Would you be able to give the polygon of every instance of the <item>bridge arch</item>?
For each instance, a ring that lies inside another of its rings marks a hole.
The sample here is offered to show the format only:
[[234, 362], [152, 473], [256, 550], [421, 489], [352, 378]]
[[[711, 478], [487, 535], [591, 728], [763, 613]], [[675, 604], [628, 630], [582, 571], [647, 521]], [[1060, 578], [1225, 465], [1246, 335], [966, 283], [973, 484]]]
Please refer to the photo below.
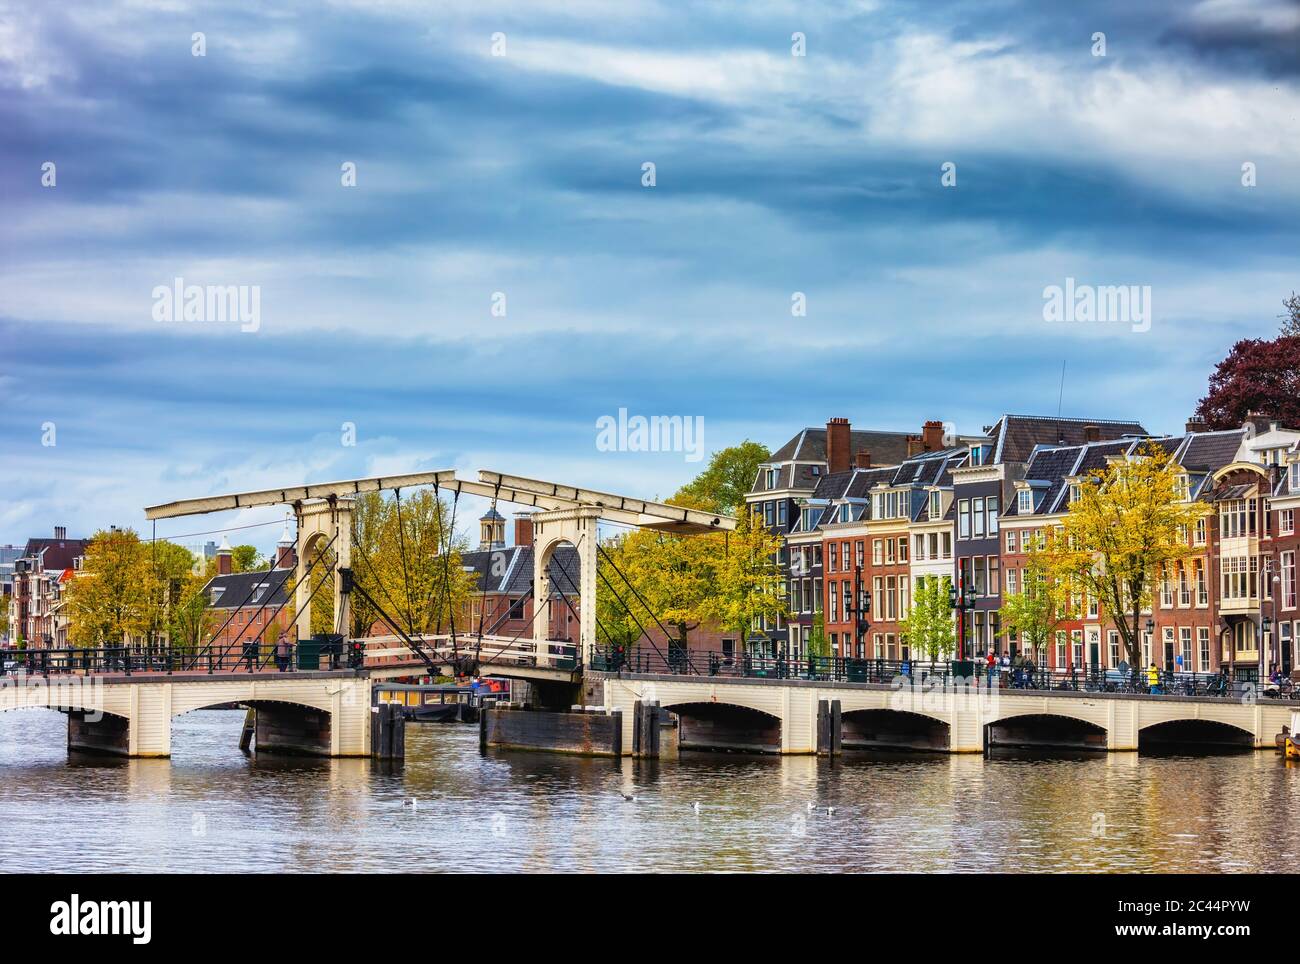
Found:
[[1109, 742], [1109, 734], [1105, 725], [1076, 716], [1038, 711], [1009, 714], [984, 723], [984, 745], [986, 750], [1001, 748], [1027, 749], [1107, 751]]
[[782, 747], [782, 721], [780, 717], [765, 710], [730, 702], [716, 701], [675, 702], [662, 707], [678, 717], [678, 749], [686, 751], [712, 751], [780, 754]]
[[948, 751], [951, 739], [951, 728], [948, 722], [937, 717], [926, 714], [888, 708], [866, 708], [846, 711], [841, 715], [841, 743], [844, 750]]
[[1253, 733], [1241, 727], [1220, 721], [1201, 718], [1184, 718], [1163, 721], [1146, 725], [1138, 730], [1138, 750], [1145, 753], [1226, 752], [1253, 750], [1255, 746], [1255, 738]]

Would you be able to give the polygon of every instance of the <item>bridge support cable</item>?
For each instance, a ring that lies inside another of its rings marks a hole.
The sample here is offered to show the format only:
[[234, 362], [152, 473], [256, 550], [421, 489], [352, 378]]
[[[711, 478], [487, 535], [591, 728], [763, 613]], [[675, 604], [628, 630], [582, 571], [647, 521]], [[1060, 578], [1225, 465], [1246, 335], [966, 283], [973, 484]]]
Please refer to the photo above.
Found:
[[407, 563], [407, 555], [404, 534], [404, 525], [402, 513], [401, 490], [399, 486], [394, 490], [395, 494], [396, 511], [399, 536], [399, 544], [401, 557], [404, 586], [404, 592], [406, 599], [406, 608], [408, 625], [414, 634], [415, 622], [411, 600], [409, 574]]
[[[484, 618], [486, 614], [486, 585], [482, 589], [482, 600], [480, 606], [479, 622], [477, 635], [478, 639], [476, 650], [481, 656]], [[495, 519], [497, 511], [499, 492], [499, 482], [494, 486], [491, 504], [491, 513]], [[508, 604], [507, 609], [507, 616], [513, 607]], [[459, 494], [459, 486], [456, 493]], [[489, 563], [489, 572], [491, 567]]]
[[372, 596], [359, 584], [354, 581], [351, 586], [351, 590], [360, 594], [365, 601], [378, 612], [381, 619], [405, 645], [425, 663], [433, 675], [439, 675], [440, 665], [429, 654], [423, 640], [416, 635], [409, 635], [403, 631]]
[[[326, 584], [326, 577], [336, 570], [338, 560], [337, 553], [334, 560], [326, 566], [322, 579], [312, 590], [309, 594], [304, 607], [310, 612], [311, 605], [316, 595]], [[259, 671], [270, 662], [271, 658], [276, 654], [276, 645], [273, 644], [265, 658], [259, 660], [257, 667]], [[288, 597], [267, 620], [268, 625], [272, 623], [281, 610], [288, 604]], [[346, 592], [343, 596], [344, 601], [339, 607], [341, 612], [346, 602]], [[308, 583], [310, 584], [311, 575], [310, 570], [307, 574]], [[317, 558], [323, 558], [323, 554]], [[336, 618], [336, 629], [338, 621]]]
[[[211, 653], [213, 644], [234, 618], [251, 600], [258, 588], [255, 580], [247, 595], [237, 608], [233, 610], [217, 631], [213, 633], [207, 645], [194, 654], [194, 662], [195, 666], [204, 654], [209, 654], [209, 668], [211, 668]], [[338, 535], [337, 531], [321, 550], [319, 555], [309, 563], [305, 576], [309, 581], [316, 563], [321, 560], [337, 539]], [[271, 597], [269, 593], [267, 598], [250, 617], [249, 622], [264, 610]], [[220, 652], [223, 660], [233, 647], [231, 643]]]
[[[611, 555], [597, 542], [598, 551], [608, 562], [665, 635], [670, 646], [674, 637], [669, 632], [630, 580], [614, 561]], [[646, 635], [659, 657], [665, 660], [665, 665], [670, 665], [651, 637], [647, 633]], [[631, 609], [624, 604], [630, 614]], [[638, 621], [638, 626], [642, 625]]]
[[[374, 580], [376, 586], [385, 598], [394, 609], [400, 612], [400, 608], [393, 600], [384, 586], [368, 557], [363, 551], [357, 551], [356, 555], [365, 565]], [[408, 625], [408, 629], [411, 634], [415, 633], [414, 625]], [[354, 545], [353, 548], [355, 551], [358, 547]]]
[[[563, 577], [570, 588], [580, 600], [581, 594], [580, 589], [574, 585], [573, 580], [568, 575], [563, 566], [559, 565], [558, 570]], [[607, 639], [612, 640], [612, 636], [600, 620], [598, 615], [593, 614], [598, 628], [604, 632]], [[568, 597], [561, 592], [562, 597], [575, 617], [580, 620], [579, 614], [574, 610], [572, 605], [568, 603]]]
[[456, 515], [460, 496], [459, 484], [454, 490], [450, 526], [447, 530], [445, 549], [443, 541], [443, 516], [439, 484], [435, 480], [434, 489], [437, 506], [437, 517], [439, 526], [438, 539], [438, 547], [443, 563], [443, 581], [435, 604], [436, 622], [436, 632], [440, 634], [442, 627], [442, 606], [445, 599], [449, 604], [452, 651], [454, 660], [457, 650], [457, 638], [454, 607], [451, 603], [450, 584], [450, 553], [454, 545]]

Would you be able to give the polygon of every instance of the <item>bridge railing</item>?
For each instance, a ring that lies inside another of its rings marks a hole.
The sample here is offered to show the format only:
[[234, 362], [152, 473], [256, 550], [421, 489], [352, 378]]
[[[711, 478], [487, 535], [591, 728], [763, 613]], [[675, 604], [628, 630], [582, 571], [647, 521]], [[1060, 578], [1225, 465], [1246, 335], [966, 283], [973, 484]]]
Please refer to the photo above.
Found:
[[[573, 671], [581, 668], [581, 656], [578, 647], [570, 641], [543, 640], [471, 634], [459, 634], [453, 639], [450, 634], [430, 634], [417, 637], [433, 658], [446, 661], [466, 658], [476, 660], [482, 665], [517, 666]], [[398, 636], [369, 636], [365, 641], [365, 664], [375, 666], [397, 663], [403, 664], [421, 661], [414, 651]]]
[[786, 657], [737, 652], [607, 646], [597, 649], [591, 668], [595, 671], [842, 682], [890, 683], [899, 677], [948, 684], [958, 679], [981, 688], [996, 685], [1001, 689], [1211, 697], [1242, 699], [1250, 696], [1300, 699], [1300, 687], [1259, 687], [1248, 681], [1232, 681], [1226, 674], [1158, 672], [1154, 678], [1148, 672], [1093, 668], [1055, 669], [1026, 665], [1008, 668], [996, 666], [991, 670], [981, 661], [896, 660], [825, 656]]
[[164, 646], [129, 646], [46, 649], [0, 650], [0, 665], [6, 673], [24, 673], [28, 675], [119, 675], [234, 672], [290, 672], [302, 669], [340, 669], [349, 664], [345, 646], [331, 646], [312, 640], [289, 644], [281, 649], [276, 644], [254, 641], [238, 644], [225, 651], [210, 647], [196, 651], [192, 648]]

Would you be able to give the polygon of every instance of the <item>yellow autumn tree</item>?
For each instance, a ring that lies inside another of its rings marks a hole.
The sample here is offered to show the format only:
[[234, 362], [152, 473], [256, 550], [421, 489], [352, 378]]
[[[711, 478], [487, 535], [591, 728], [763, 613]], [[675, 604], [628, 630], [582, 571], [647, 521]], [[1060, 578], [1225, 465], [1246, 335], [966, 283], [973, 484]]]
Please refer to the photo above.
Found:
[[69, 620], [68, 633], [69, 645], [80, 648], [94, 648], [104, 646], [121, 646], [132, 638], [141, 636], [154, 625], [156, 581], [149, 556], [135, 531], [114, 529], [94, 533], [86, 550], [81, 568], [66, 589], [66, 610]]
[[1203, 504], [1189, 501], [1184, 473], [1160, 445], [1146, 442], [1134, 456], [1117, 459], [1083, 479], [1059, 529], [1041, 550], [1045, 576], [1063, 585], [1076, 587], [1098, 600], [1122, 637], [1131, 666], [1141, 665], [1140, 629], [1142, 613], [1151, 606], [1153, 589], [1166, 567], [1193, 554], [1185, 534], [1211, 510]]

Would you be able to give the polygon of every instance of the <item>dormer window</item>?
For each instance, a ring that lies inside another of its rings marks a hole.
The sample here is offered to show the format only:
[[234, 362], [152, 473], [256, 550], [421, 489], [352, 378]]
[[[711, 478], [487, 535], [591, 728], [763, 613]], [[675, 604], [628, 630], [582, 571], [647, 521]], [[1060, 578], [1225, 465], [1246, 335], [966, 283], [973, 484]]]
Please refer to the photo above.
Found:
[[225, 590], [224, 587], [213, 587], [211, 591], [211, 603], [214, 607], [218, 604]]
[[929, 496], [929, 504], [928, 511], [929, 519], [934, 520], [941, 518], [942, 512], [942, 494], [938, 491], [932, 491]]
[[770, 490], [777, 488], [779, 483], [779, 468], [772, 467], [767, 470], [767, 488]]
[[984, 464], [985, 453], [983, 445], [972, 445], [970, 448], [970, 457], [969, 464], [972, 466], [980, 466]]
[[1033, 500], [1033, 491], [1027, 488], [1019, 490], [1017, 508], [1018, 514], [1025, 515], [1032, 514], [1034, 509]]
[[1289, 470], [1290, 480], [1290, 492], [1300, 494], [1300, 461], [1291, 463]]
[[1069, 486], [1069, 503], [1072, 504], [1078, 500], [1080, 496], [1080, 485], [1077, 483], [1071, 483]]

